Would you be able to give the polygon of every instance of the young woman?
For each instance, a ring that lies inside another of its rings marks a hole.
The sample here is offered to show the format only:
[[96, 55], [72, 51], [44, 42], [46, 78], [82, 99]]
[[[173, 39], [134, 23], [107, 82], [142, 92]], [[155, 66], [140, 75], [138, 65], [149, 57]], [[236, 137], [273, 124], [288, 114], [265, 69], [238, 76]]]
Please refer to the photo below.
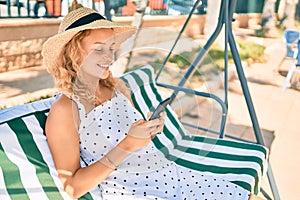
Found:
[[[150, 120], [144, 120], [140, 113], [135, 109], [130, 99], [130, 91], [120, 79], [112, 77], [109, 68], [113, 61], [114, 52], [119, 45], [136, 32], [134, 27], [116, 23], [107, 20], [96, 12], [87, 8], [80, 8], [69, 13], [61, 22], [59, 33], [46, 41], [43, 47], [44, 64], [55, 79], [57, 86], [61, 89], [62, 93], [58, 100], [53, 104], [46, 122], [46, 135], [60, 180], [61, 180], [65, 190], [71, 197], [77, 198], [92, 190], [98, 192], [99, 197], [106, 199], [189, 199], [248, 199], [257, 197], [240, 187], [227, 181], [204, 175], [198, 172], [179, 166], [165, 158], [161, 152], [157, 150], [151, 141], [155, 134], [162, 131], [164, 123], [164, 112], [158, 119]], [[83, 168], [80, 163], [86, 163]]]

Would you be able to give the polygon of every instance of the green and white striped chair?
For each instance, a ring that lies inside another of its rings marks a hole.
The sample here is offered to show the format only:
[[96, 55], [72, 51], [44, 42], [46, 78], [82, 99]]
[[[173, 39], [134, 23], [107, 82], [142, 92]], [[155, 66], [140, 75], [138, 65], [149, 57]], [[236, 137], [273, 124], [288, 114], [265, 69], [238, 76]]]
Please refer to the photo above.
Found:
[[[47, 143], [44, 131], [45, 122], [50, 108], [56, 97], [51, 98], [31, 103], [0, 110], [0, 199], [52, 199], [70, 199], [64, 191], [56, 172], [54, 164]], [[179, 121], [174, 111], [168, 106], [166, 110], [167, 116], [163, 133], [158, 135], [153, 141], [158, 149], [164, 153], [167, 158], [183, 166], [217, 176], [237, 184], [246, 189], [255, 193], [259, 192], [261, 180], [267, 169], [267, 162], [268, 150], [263, 146], [254, 144], [200, 136], [194, 136], [186, 135], [183, 127]], [[157, 106], [162, 99], [153, 80], [153, 70], [151, 66], [147, 66], [126, 74], [121, 77], [129, 85], [133, 92], [132, 97], [134, 103], [139, 111], [144, 115]], [[95, 192], [91, 191], [79, 199], [96, 199]]]

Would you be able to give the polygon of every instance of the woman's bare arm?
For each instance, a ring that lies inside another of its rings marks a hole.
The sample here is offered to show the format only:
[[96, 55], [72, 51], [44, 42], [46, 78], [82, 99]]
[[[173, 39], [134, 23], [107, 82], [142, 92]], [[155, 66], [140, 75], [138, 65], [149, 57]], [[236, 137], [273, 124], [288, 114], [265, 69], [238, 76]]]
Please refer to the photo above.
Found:
[[[76, 105], [70, 100], [65, 97], [61, 97], [51, 108], [46, 124], [46, 134], [48, 142], [55, 164], [59, 176], [63, 184], [65, 190], [72, 198], [78, 198], [96, 186], [108, 177], [114, 169], [109, 168], [100, 162], [96, 162], [88, 167], [84, 168], [80, 168], [80, 163], [79, 138], [77, 130], [76, 114], [74, 117], [73, 109]], [[124, 152], [124, 156], [119, 155], [124, 158], [128, 155]]]
[[[59, 177], [63, 184], [65, 191], [73, 198], [78, 198], [95, 187], [109, 176], [114, 170], [130, 153], [139, 149], [147, 145], [151, 140], [150, 133], [155, 131], [159, 132], [161, 121], [157, 119], [157, 120], [148, 121], [140, 120], [132, 124], [127, 136], [115, 147], [97, 162], [84, 168], [81, 168], [80, 163], [80, 151], [78, 131], [79, 118], [76, 104], [66, 97], [63, 96], [52, 106], [46, 122], [46, 134], [48, 142], [54, 161]], [[136, 137], [142, 135], [144, 137]]]

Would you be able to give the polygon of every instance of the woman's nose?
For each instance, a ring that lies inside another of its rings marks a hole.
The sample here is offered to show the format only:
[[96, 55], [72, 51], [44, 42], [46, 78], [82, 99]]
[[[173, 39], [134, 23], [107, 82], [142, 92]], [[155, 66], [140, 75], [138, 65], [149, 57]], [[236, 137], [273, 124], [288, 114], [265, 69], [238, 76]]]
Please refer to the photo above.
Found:
[[105, 51], [105, 53], [103, 55], [103, 60], [104, 58], [106, 62], [107, 61], [109, 60], [109, 61], [113, 60], [113, 56], [114, 56], [113, 52], [112, 52], [109, 50]]

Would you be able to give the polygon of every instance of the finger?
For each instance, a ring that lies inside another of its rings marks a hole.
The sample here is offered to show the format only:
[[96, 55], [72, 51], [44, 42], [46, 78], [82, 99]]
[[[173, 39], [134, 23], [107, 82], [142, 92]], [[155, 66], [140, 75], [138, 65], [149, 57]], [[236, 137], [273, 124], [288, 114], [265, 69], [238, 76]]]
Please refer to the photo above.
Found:
[[164, 121], [165, 119], [165, 115], [163, 114], [161, 115], [160, 115], [158, 119], [161, 121]]
[[156, 127], [156, 132], [162, 132], [164, 125], [165, 124], [161, 124], [157, 126]]
[[165, 112], [161, 112], [160, 114], [160, 118], [163, 117], [163, 119], [166, 115], [166, 113]]
[[151, 139], [153, 139], [156, 135], [161, 133], [161, 131], [160, 131], [156, 129], [156, 130], [151, 132], [150, 135], [151, 135]]
[[159, 119], [155, 119], [150, 121], [145, 122], [145, 126], [150, 127], [154, 127], [160, 125], [160, 120]]
[[158, 131], [158, 132], [162, 132], [164, 128], [164, 124], [162, 124], [162, 125], [157, 127]]
[[154, 139], [157, 135], [157, 133], [153, 133], [155, 134], [151, 134], [151, 139]]
[[159, 132], [157, 126], [149, 128], [147, 132], [149, 132], [150, 135], [157, 134], [155, 133]]
[[165, 121], [164, 118], [159, 118], [159, 124], [156, 126], [159, 127], [164, 126]]
[[164, 124], [165, 120], [165, 118], [164, 117], [160, 117], [159, 119], [159, 123], [162, 124]]
[[154, 135], [151, 135], [151, 140], [155, 138], [156, 136], [156, 134], [152, 134]]
[[149, 112], [147, 115], [147, 116], [148, 121], [151, 116], [152, 116], [153, 112]]

